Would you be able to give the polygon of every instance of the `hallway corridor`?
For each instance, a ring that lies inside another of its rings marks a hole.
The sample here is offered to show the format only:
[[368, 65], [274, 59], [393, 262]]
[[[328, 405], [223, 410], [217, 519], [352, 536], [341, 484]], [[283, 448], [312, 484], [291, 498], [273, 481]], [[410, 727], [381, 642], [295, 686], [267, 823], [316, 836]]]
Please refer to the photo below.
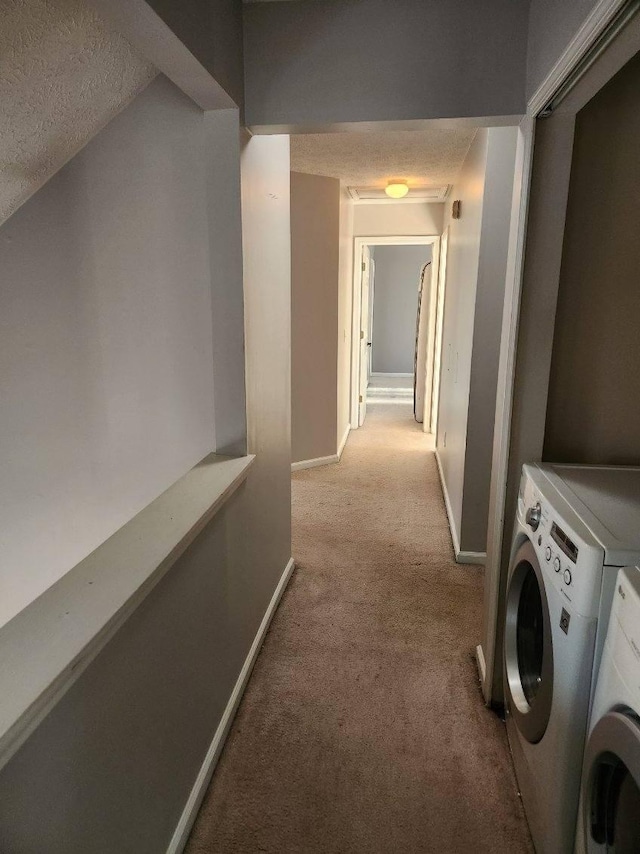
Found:
[[511, 767], [503, 724], [482, 703], [472, 652], [481, 632], [482, 569], [454, 563], [440, 485], [429, 438], [413, 420], [410, 406], [370, 406], [365, 427], [352, 433], [340, 464], [299, 472], [293, 476], [293, 554], [298, 566], [272, 624], [186, 850], [191, 854], [268, 852], [272, 854], [436, 854], [522, 853], [532, 851]]

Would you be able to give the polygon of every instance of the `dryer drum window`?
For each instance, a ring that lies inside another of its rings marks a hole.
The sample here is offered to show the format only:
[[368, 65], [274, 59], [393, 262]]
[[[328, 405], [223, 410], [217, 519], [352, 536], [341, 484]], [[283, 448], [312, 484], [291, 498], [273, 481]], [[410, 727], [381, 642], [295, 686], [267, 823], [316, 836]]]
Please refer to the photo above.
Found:
[[542, 679], [542, 675], [544, 644], [544, 616], [539, 584], [533, 567], [529, 564], [522, 584], [518, 609], [516, 629], [516, 641], [518, 665], [523, 692], [528, 703], [532, 704], [538, 692]]
[[624, 710], [609, 712], [599, 719], [588, 739], [585, 754], [582, 785], [583, 797], [583, 828], [589, 854], [608, 852], [618, 854], [638, 854], [640, 848], [640, 722], [635, 714]]
[[624, 762], [613, 754], [603, 754], [595, 770], [593, 781], [591, 804], [591, 837], [597, 844], [606, 846], [605, 850], [621, 854], [637, 854], [640, 850], [640, 789]]
[[543, 737], [550, 717], [553, 695], [553, 652], [549, 609], [542, 571], [532, 543], [527, 540], [519, 548], [513, 558], [508, 584], [505, 619], [504, 659], [507, 702], [509, 711], [522, 735], [531, 743], [536, 743]]

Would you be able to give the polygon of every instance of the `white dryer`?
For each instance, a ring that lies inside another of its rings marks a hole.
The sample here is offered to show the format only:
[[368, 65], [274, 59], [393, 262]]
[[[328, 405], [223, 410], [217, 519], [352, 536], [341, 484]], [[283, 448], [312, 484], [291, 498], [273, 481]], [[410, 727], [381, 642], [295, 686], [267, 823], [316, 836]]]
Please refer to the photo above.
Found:
[[620, 569], [617, 579], [612, 610], [594, 698], [583, 769], [581, 807], [578, 828], [578, 852], [583, 850], [591, 854], [638, 854], [640, 850], [640, 568]]
[[504, 651], [505, 704], [508, 736], [521, 795], [537, 854], [572, 854], [574, 845], [583, 755], [588, 718], [618, 567], [640, 562], [640, 468], [544, 465], [523, 466], [506, 596]]

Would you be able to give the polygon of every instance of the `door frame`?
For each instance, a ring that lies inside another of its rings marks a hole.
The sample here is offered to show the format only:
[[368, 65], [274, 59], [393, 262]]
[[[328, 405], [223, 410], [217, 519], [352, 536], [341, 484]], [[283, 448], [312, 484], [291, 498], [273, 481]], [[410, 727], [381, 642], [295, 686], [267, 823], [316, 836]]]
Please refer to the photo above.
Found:
[[430, 432], [435, 436], [437, 432], [439, 396], [440, 392], [442, 345], [444, 317], [448, 247], [450, 231], [450, 227], [448, 224], [441, 234], [438, 250], [438, 266], [432, 276], [437, 281], [435, 297], [433, 356], [431, 406]]
[[499, 362], [485, 572], [482, 644], [476, 649], [483, 693], [487, 704], [501, 706], [504, 695], [501, 661], [504, 615], [504, 598], [517, 493], [522, 463], [540, 461], [542, 454], [564, 227], [572, 157], [575, 117], [582, 108], [640, 48], [640, 19], [638, 15], [608, 46], [558, 108], [546, 119], [539, 115], [626, 4], [624, 0], [599, 0], [529, 103], [519, 126]]
[[[415, 235], [411, 236], [354, 236], [353, 265], [351, 351], [351, 374], [350, 417], [352, 430], [358, 428], [358, 419], [360, 363], [361, 297], [361, 268], [362, 250], [364, 246], [419, 245], [432, 245], [433, 283], [438, 281], [440, 246], [440, 235]], [[438, 288], [432, 285], [430, 296], [429, 334], [427, 382], [430, 384], [425, 388], [425, 407], [431, 407], [433, 380], [433, 371], [435, 360], [433, 349], [435, 343], [437, 292]], [[429, 433], [430, 423], [423, 422], [423, 429]]]
[[[371, 343], [372, 333], [371, 327], [373, 311], [372, 288], [372, 273], [375, 268], [371, 249], [368, 245], [364, 245], [361, 250], [360, 279], [360, 302], [361, 330], [358, 337], [359, 353], [359, 368], [357, 393], [358, 397], [358, 416], [354, 426], [357, 428], [363, 425], [366, 418], [367, 400], [367, 391], [372, 365], [372, 347]], [[366, 290], [366, 304], [367, 318], [363, 321], [362, 310], [365, 299]], [[362, 327], [366, 321], [367, 327], [365, 331]], [[363, 365], [363, 355], [366, 359]]]

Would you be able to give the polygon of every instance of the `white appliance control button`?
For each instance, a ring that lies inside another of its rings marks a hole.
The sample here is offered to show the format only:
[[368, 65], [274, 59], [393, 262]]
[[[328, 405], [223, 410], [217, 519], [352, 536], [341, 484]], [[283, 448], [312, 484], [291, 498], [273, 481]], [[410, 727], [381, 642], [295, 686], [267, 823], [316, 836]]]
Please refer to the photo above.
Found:
[[564, 570], [564, 580], [565, 584], [570, 585], [572, 580], [572, 577], [571, 572], [568, 568]]
[[547, 545], [545, 552], [545, 557], [547, 561], [551, 561], [552, 552], [551, 547]]
[[561, 566], [560, 558], [557, 556], [554, 560], [553, 566], [556, 573], [560, 572]]

